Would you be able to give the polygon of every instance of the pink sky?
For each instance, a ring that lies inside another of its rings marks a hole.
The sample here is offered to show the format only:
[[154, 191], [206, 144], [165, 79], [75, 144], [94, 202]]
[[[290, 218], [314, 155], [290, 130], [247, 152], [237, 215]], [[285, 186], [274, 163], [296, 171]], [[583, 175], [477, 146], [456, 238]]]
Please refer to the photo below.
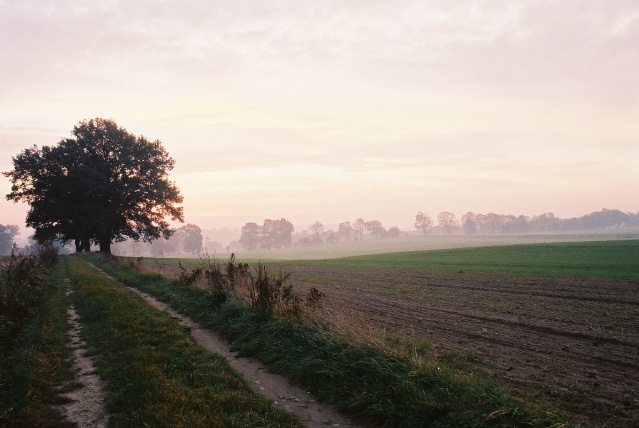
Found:
[[[443, 1], [334, 1], [312, 2], [253, 1], [36, 1], [0, 2], [0, 171], [11, 170], [11, 158], [25, 147], [57, 144], [83, 118], [111, 117], [130, 132], [161, 140], [178, 163], [172, 175], [185, 196], [186, 220], [205, 227], [242, 226], [245, 222], [284, 217], [304, 227], [316, 220], [331, 225], [361, 217], [380, 220], [386, 226], [411, 227], [416, 212], [452, 211], [460, 218], [466, 211], [533, 215], [551, 211], [560, 217], [579, 216], [603, 208], [639, 212], [639, 5], [637, 1], [544, 0], [447, 2]], [[0, 224], [23, 224], [27, 207], [0, 200]], [[0, 193], [9, 193], [9, 182], [1, 176]]]

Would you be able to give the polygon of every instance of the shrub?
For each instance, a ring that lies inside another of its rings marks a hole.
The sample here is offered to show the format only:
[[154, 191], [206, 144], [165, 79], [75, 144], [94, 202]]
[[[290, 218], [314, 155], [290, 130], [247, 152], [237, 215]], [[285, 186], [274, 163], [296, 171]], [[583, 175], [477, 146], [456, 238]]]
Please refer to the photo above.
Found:
[[51, 246], [40, 247], [38, 254], [24, 256], [17, 254], [14, 247], [10, 256], [4, 260], [0, 266], [0, 342], [3, 343], [17, 334], [22, 328], [33, 310], [38, 307], [43, 297], [43, 279], [45, 271], [57, 261], [57, 251]]
[[[270, 278], [266, 267], [259, 262], [255, 270], [257, 276], [251, 276], [249, 292], [251, 305], [259, 317], [267, 318], [272, 314], [282, 299], [283, 288], [285, 283], [290, 276], [291, 273], [283, 275], [281, 269], [277, 278]], [[287, 290], [287, 295], [292, 295], [292, 287]]]

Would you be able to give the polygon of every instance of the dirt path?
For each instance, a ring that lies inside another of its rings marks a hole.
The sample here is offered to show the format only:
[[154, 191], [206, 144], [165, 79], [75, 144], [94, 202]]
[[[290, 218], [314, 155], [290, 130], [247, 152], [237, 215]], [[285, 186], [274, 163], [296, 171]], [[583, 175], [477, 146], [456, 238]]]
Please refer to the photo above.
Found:
[[233, 369], [242, 375], [253, 387], [255, 391], [271, 400], [284, 409], [297, 416], [309, 427], [344, 426], [357, 427], [354, 423], [340, 414], [330, 406], [320, 403], [307, 392], [289, 384], [285, 378], [279, 375], [267, 372], [261, 363], [253, 359], [240, 357], [230, 350], [230, 346], [211, 332], [202, 328], [199, 324], [149, 295], [134, 288], [127, 287], [140, 295], [150, 304], [156, 308], [164, 311], [191, 329], [193, 338], [205, 349], [225, 357]]
[[[70, 346], [73, 350], [74, 363], [73, 367], [76, 374], [75, 381], [83, 386], [62, 395], [73, 401], [58, 407], [66, 417], [70, 421], [82, 428], [105, 428], [108, 423], [108, 415], [105, 410], [105, 400], [104, 383], [96, 373], [92, 359], [86, 356], [86, 343], [80, 339], [81, 327], [79, 316], [72, 304], [67, 311], [70, 327], [69, 336]], [[67, 295], [71, 295], [71, 290], [67, 289]], [[65, 282], [69, 283], [68, 278]]]

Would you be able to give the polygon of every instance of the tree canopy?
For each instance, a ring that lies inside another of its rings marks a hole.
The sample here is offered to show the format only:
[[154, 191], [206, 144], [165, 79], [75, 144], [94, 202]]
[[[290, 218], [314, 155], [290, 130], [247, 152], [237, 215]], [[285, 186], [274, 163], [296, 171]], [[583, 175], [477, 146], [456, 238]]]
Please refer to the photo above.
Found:
[[168, 238], [173, 232], [165, 218], [169, 217], [175, 221], [183, 222], [183, 208], [178, 205], [184, 200], [174, 182], [169, 181], [168, 175], [175, 163], [159, 140], [151, 141], [143, 136], [135, 136], [116, 124], [113, 120], [97, 118], [80, 122], [72, 131], [73, 138], [64, 138], [55, 146], [32, 147], [24, 150], [13, 159], [14, 170], [2, 173], [13, 183], [7, 199], [16, 202], [27, 202], [30, 206], [26, 221], [26, 225], [35, 229], [35, 239], [41, 243], [57, 240], [61, 242], [75, 241], [77, 251], [87, 251], [92, 243], [98, 243], [102, 252], [110, 252], [111, 241], [120, 242], [128, 237], [137, 240], [150, 241], [162, 236]]
[[260, 226], [256, 223], [251, 222], [244, 225], [241, 230], [241, 235], [240, 242], [245, 249], [252, 250], [256, 248], [259, 243], [262, 248], [270, 249], [274, 248], [276, 249], [287, 248], [292, 245], [292, 235], [294, 231], [294, 227], [292, 223], [282, 217], [280, 220], [276, 220], [268, 219], [264, 220], [263, 226]]
[[188, 223], [188, 224], [179, 228], [175, 231], [175, 235], [173, 239], [177, 237], [181, 245], [185, 252], [192, 253], [196, 253], [202, 250], [203, 244], [203, 237], [202, 232], [200, 227], [194, 224]]

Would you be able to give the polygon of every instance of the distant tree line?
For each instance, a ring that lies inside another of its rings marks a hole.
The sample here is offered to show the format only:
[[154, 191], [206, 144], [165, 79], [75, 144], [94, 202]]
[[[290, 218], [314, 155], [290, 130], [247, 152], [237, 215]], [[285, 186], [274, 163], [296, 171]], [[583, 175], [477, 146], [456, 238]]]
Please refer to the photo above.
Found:
[[138, 256], [149, 255], [155, 257], [161, 257], [182, 254], [190, 254], [195, 255], [200, 253], [205, 250], [204, 245], [204, 240], [201, 228], [195, 224], [190, 223], [173, 230], [169, 239], [165, 239], [160, 238], [146, 243], [129, 239], [119, 243], [113, 244], [113, 251], [117, 254], [124, 254], [132, 256]]
[[348, 221], [340, 223], [337, 230], [327, 229], [320, 221], [315, 221], [308, 229], [295, 234], [293, 224], [283, 218], [279, 220], [265, 220], [262, 226], [252, 222], [246, 223], [242, 228], [239, 242], [245, 250], [254, 250], [259, 248], [270, 249], [288, 248], [294, 246], [310, 246], [343, 242], [362, 240], [367, 232], [374, 239], [399, 237], [400, 231], [398, 227], [392, 227], [387, 230], [380, 221], [376, 220], [365, 221], [363, 218], [359, 218], [352, 223]]
[[253, 250], [258, 248], [273, 249], [279, 249], [291, 247], [293, 242], [292, 236], [294, 231], [294, 227], [292, 223], [284, 218], [278, 220], [266, 219], [260, 227], [257, 223], [251, 222], [247, 223], [242, 227], [241, 232], [240, 243], [244, 249]]
[[[401, 233], [399, 227], [392, 227], [387, 230], [379, 220], [366, 221], [362, 218], [357, 218], [354, 222], [346, 221], [339, 224], [337, 230], [326, 229], [320, 221], [316, 221], [307, 229], [295, 234], [293, 224], [282, 217], [280, 220], [265, 219], [263, 224], [247, 223], [242, 227], [239, 242], [235, 241], [225, 248], [219, 242], [207, 240], [205, 245], [202, 231], [199, 226], [190, 223], [177, 229], [171, 229], [171, 239], [157, 239], [149, 243], [144, 243], [131, 240], [114, 244], [114, 249], [119, 252], [134, 255], [150, 254], [157, 257], [186, 253], [195, 254], [205, 249], [208, 251], [229, 250], [236, 244], [247, 250], [288, 248], [294, 246], [302, 247], [326, 244], [333, 244], [366, 239], [398, 238]], [[553, 213], [545, 213], [531, 217], [490, 213], [486, 214], [476, 214], [469, 211], [459, 219], [452, 212], [441, 211], [434, 220], [426, 213], [421, 211], [416, 214], [414, 225], [415, 229], [422, 234], [444, 234], [487, 235], [567, 231], [578, 231], [616, 229], [639, 227], [639, 213], [624, 213], [619, 210], [604, 209], [583, 216], [566, 219], [557, 218]], [[6, 255], [10, 253], [19, 229], [16, 225], [0, 225], [0, 255]], [[29, 248], [24, 247], [21, 251], [32, 252]], [[58, 251], [65, 252], [65, 248], [60, 247]], [[30, 245], [38, 245], [34, 240]]]
[[541, 232], [598, 230], [609, 229], [635, 227], [639, 226], [639, 213], [624, 213], [619, 210], [603, 209], [583, 216], [566, 219], [557, 218], [553, 213], [545, 213], [531, 217], [521, 215], [517, 216], [491, 213], [485, 214], [476, 214], [472, 212], [466, 212], [459, 221], [453, 213], [446, 211], [440, 212], [437, 217], [437, 224], [432, 220], [428, 214], [420, 211], [415, 215], [414, 227], [423, 234], [436, 233], [448, 235], [456, 233], [471, 235], [475, 234], [488, 235]]

